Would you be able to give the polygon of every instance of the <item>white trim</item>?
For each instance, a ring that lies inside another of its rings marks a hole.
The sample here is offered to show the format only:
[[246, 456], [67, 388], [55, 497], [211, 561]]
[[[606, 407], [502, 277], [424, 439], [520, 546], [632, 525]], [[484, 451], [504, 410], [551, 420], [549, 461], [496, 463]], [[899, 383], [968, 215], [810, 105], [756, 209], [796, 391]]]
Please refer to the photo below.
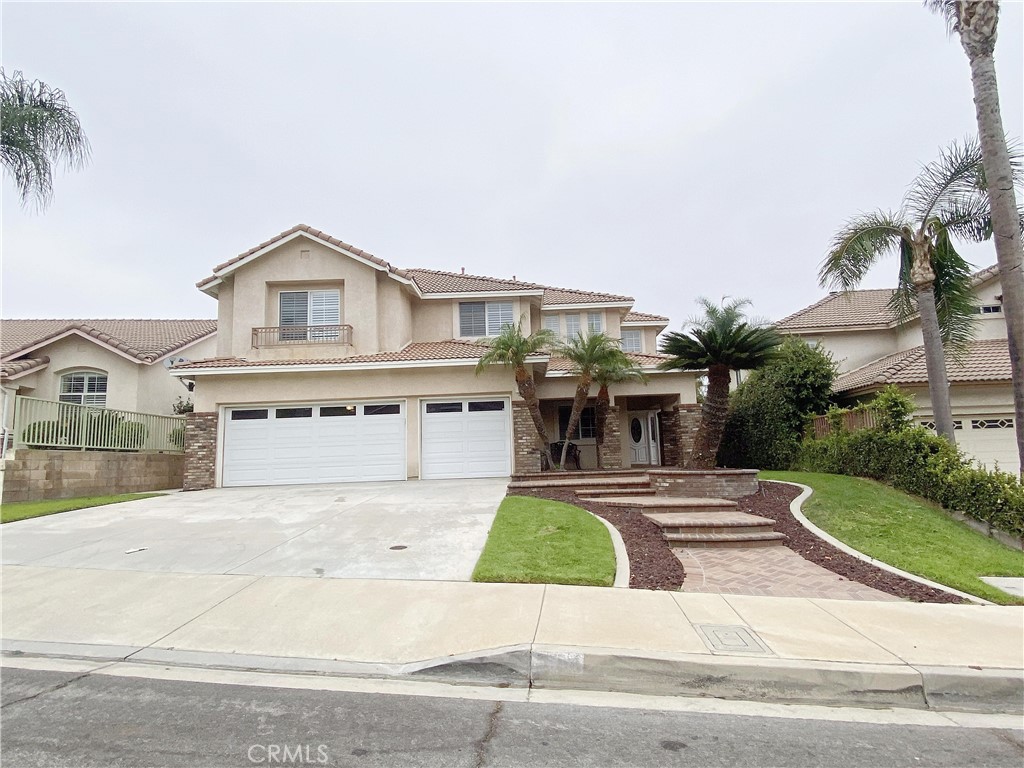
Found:
[[94, 343], [130, 361], [140, 365], [147, 364], [148, 361], [143, 360], [122, 351], [76, 328], [71, 328], [62, 333], [26, 348], [9, 353], [9, 357], [4, 358], [3, 362], [12, 362], [14, 358], [20, 357], [33, 351], [57, 342], [73, 335], [77, 335], [83, 339]]
[[430, 293], [422, 294], [421, 298], [425, 300], [445, 300], [475, 298], [491, 298], [529, 296], [543, 296], [543, 290], [530, 289], [528, 290], [507, 290], [454, 292], [440, 293]]
[[[692, 371], [670, 370], [664, 370], [657, 367], [647, 367], [641, 366], [641, 370], [646, 373], [659, 374], [677, 374], [696, 373]], [[575, 377], [577, 375], [569, 371], [550, 371], [545, 374], [545, 378]]]
[[573, 311], [587, 309], [626, 308], [630, 308], [633, 306], [632, 302], [585, 302], [587, 303], [563, 304], [542, 304], [541, 311], [555, 312], [559, 312], [568, 310]]
[[[458, 358], [456, 359], [438, 359], [410, 361], [396, 361], [350, 364], [341, 363], [319, 364], [289, 365], [231, 366], [213, 368], [203, 368], [179, 370], [170, 369], [170, 374], [184, 379], [199, 375], [294, 372], [350, 371], [390, 369], [444, 367], [475, 366], [479, 363], [479, 358]], [[546, 363], [550, 357], [546, 355], [530, 356], [524, 362], [528, 363]]]
[[620, 323], [620, 327], [628, 328], [641, 327], [668, 327], [670, 321], [624, 321]]
[[851, 547], [814, 525], [801, 511], [802, 503], [814, 493], [811, 487], [796, 482], [775, 480], [762, 480], [762, 482], [772, 482], [794, 486], [802, 489], [801, 494], [790, 503], [790, 513], [811, 533], [843, 552], [859, 560], [870, 564], [880, 569], [932, 588], [940, 590], [983, 605], [993, 605], [995, 604], [983, 598], [963, 592], [902, 570], [867, 555]]

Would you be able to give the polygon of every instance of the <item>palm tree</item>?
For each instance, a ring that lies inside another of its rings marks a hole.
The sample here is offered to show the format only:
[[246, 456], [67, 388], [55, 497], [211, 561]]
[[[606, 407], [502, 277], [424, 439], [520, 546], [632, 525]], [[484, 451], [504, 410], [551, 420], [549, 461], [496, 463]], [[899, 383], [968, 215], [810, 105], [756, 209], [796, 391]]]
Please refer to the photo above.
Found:
[[70, 107], [63, 92], [40, 81], [27, 81], [19, 70], [10, 77], [0, 68], [0, 158], [5, 168], [13, 177], [23, 205], [33, 201], [39, 209], [45, 208], [52, 196], [53, 165], [62, 162], [68, 169], [84, 167], [90, 155], [90, 145], [82, 130], [78, 116]]
[[616, 349], [617, 354], [611, 355], [598, 366], [594, 372], [593, 381], [599, 385], [599, 390], [596, 398], [595, 417], [595, 434], [597, 449], [597, 466], [601, 469], [601, 448], [605, 440], [607, 416], [610, 405], [609, 384], [631, 381], [646, 382], [647, 378], [638, 364], [620, 349]]
[[542, 329], [524, 337], [521, 321], [515, 325], [505, 325], [497, 337], [480, 341], [490, 348], [480, 359], [475, 369], [477, 376], [494, 363], [513, 368], [518, 391], [527, 406], [535, 426], [540, 443], [539, 448], [547, 459], [549, 466], [553, 465], [546, 427], [542, 416], [536, 392], [536, 386], [531, 373], [526, 369], [527, 359], [533, 355], [544, 354], [555, 342], [555, 336], [551, 331]]
[[667, 333], [661, 344], [661, 351], [672, 357], [658, 365], [664, 370], [708, 371], [708, 385], [701, 411], [701, 419], [691, 455], [684, 465], [688, 469], [713, 469], [724, 429], [728, 406], [729, 387], [732, 370], [751, 370], [759, 368], [772, 358], [782, 339], [775, 330], [758, 321], [747, 321], [743, 310], [751, 304], [747, 299], [725, 300], [719, 305], [701, 296], [697, 301], [704, 314], [688, 321], [689, 330]]
[[1024, 253], [1022, 247], [1019, 212], [1014, 187], [1014, 171], [1005, 137], [999, 101], [994, 58], [999, 9], [998, 0], [928, 0], [927, 6], [943, 16], [951, 33], [957, 33], [969, 59], [983, 163], [986, 177], [990, 181], [988, 188], [997, 259], [999, 266], [1011, 366], [1017, 447], [1024, 479]]
[[571, 371], [578, 379], [559, 463], [563, 469], [567, 460], [570, 437], [575, 433], [597, 371], [604, 366], [612, 364], [622, 352], [618, 341], [603, 333], [594, 333], [587, 335], [580, 334], [556, 347], [557, 352], [571, 362]]
[[952, 237], [977, 242], [991, 238], [992, 226], [980, 145], [971, 138], [961, 143], [954, 142], [933, 162], [925, 166], [907, 191], [899, 211], [862, 214], [849, 221], [834, 237], [819, 274], [821, 286], [853, 290], [880, 258], [892, 252], [899, 256], [899, 283], [890, 305], [901, 323], [917, 310], [920, 314], [930, 397], [938, 434], [955, 443], [944, 352], [944, 341], [954, 352], [963, 348], [973, 335], [973, 299], [970, 288], [970, 266], [953, 248]]

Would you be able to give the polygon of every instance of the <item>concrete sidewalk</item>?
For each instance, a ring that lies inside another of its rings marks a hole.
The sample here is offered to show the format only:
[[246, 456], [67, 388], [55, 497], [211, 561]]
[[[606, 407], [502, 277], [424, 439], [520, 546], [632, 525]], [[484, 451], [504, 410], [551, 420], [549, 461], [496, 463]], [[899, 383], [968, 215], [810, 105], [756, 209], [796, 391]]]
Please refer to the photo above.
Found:
[[896, 603], [658, 592], [583, 587], [192, 574], [6, 566], [2, 570], [4, 652], [216, 667], [432, 680], [541, 688], [570, 688], [763, 700], [1019, 713], [1024, 703], [1024, 608]]

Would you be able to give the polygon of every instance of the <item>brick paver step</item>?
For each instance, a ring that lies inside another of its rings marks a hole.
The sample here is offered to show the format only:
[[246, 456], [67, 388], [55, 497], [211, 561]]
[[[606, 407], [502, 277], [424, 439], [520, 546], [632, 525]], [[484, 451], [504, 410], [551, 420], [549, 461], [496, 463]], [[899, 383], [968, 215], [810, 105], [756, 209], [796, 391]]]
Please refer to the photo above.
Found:
[[738, 548], [775, 546], [782, 545], [786, 538], [784, 534], [772, 531], [746, 533], [663, 533], [665, 538], [673, 548]]
[[661, 495], [629, 496], [619, 495], [595, 498], [595, 502], [616, 506], [637, 508], [645, 512], [676, 513], [721, 512], [737, 509], [737, 503], [730, 500], [714, 498], [695, 498]]
[[586, 498], [599, 500], [603, 497], [614, 496], [654, 496], [655, 492], [652, 488], [646, 487], [626, 488], [611, 488], [581, 489], [576, 492], [582, 498]]
[[774, 523], [772, 519], [737, 511], [712, 511], [714, 512], [660, 513], [644, 513], [646, 517], [654, 522], [666, 532], [683, 532], [687, 529], [718, 528], [773, 528]]
[[647, 478], [647, 470], [639, 469], [611, 469], [607, 470], [568, 470], [564, 472], [557, 472], [553, 471], [541, 472], [517, 473], [512, 475], [511, 481], [546, 479], [571, 476], [580, 479], [603, 478], [607, 477], [624, 478], [628, 477], [639, 478]]
[[570, 475], [563, 477], [551, 477], [543, 479], [514, 480], [507, 486], [511, 490], [531, 488], [577, 488], [581, 489], [649, 487], [649, 482], [646, 476], [636, 477], [591, 477], [584, 478]]

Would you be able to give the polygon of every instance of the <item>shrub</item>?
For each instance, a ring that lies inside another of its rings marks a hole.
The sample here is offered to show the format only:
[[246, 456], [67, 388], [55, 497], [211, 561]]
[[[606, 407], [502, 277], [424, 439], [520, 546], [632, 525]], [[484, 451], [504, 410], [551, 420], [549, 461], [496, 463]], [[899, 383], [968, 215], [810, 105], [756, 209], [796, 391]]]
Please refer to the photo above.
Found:
[[800, 449], [800, 443], [808, 416], [823, 410], [828, 406], [836, 365], [830, 355], [817, 346], [812, 347], [797, 337], [788, 337], [782, 343], [775, 358], [759, 370], [753, 372], [730, 397], [730, 408], [717, 462], [724, 466], [770, 469], [788, 469]]
[[806, 471], [851, 475], [871, 478], [987, 523], [1010, 534], [1024, 537], [1024, 487], [1013, 474], [986, 469], [970, 462], [949, 442], [921, 427], [906, 426], [899, 431], [887, 431], [881, 427], [860, 430], [852, 433], [838, 432], [821, 439], [810, 439], [804, 442], [794, 468]]
[[55, 420], [39, 421], [28, 424], [22, 432], [22, 442], [32, 448], [43, 448], [61, 445], [62, 435], [61, 424]]
[[183, 425], [174, 428], [169, 434], [168, 437], [169, 443], [173, 446], [179, 449], [183, 449], [185, 441], [185, 428]]
[[140, 422], [128, 421], [119, 425], [116, 437], [116, 447], [129, 450], [139, 450], [144, 444], [148, 435], [148, 427], [144, 424]]
[[914, 400], [895, 385], [890, 384], [881, 390], [872, 401], [871, 406], [877, 415], [879, 428], [888, 433], [901, 431], [911, 426], [911, 416], [915, 408]]

